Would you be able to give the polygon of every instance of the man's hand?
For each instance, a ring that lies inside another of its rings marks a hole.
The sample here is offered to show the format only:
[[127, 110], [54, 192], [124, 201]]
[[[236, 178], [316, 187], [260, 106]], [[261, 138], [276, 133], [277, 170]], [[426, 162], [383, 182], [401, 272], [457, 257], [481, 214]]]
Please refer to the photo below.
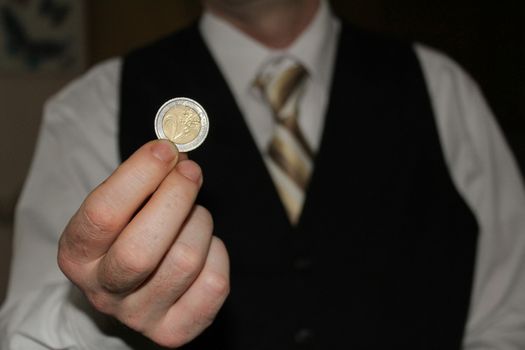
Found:
[[229, 264], [226, 249], [220, 240], [212, 235], [213, 225], [211, 216], [206, 209], [193, 203], [202, 183], [202, 174], [197, 164], [190, 160], [180, 160], [175, 146], [168, 142], [155, 140], [144, 145], [118, 168], [113, 174], [87, 197], [62, 234], [59, 245], [58, 262], [61, 269], [69, 279], [81, 289], [96, 309], [105, 314], [113, 316], [129, 327], [141, 333], [163, 346], [178, 347], [190, 341], [205, 329], [213, 320], [229, 292]]

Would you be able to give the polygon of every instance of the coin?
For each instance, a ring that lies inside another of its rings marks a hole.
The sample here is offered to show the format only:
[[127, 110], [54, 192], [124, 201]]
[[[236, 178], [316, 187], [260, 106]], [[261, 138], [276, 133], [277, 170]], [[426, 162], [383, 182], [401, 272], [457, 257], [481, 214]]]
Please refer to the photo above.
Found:
[[194, 100], [186, 97], [178, 97], [169, 100], [160, 107], [156, 115], [154, 124], [156, 134], [159, 139], [167, 139], [173, 142], [177, 147], [180, 152], [187, 152], [193, 150], [201, 145], [208, 134], [209, 124], [207, 113], [201, 105]]

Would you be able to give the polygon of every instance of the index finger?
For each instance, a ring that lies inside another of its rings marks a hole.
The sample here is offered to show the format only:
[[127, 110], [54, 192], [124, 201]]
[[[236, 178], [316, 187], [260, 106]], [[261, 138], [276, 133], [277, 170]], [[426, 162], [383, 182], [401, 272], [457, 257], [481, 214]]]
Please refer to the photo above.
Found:
[[156, 189], [169, 172], [173, 169], [179, 158], [179, 154], [174, 144], [165, 140], [154, 140], [145, 144], [117, 168], [111, 176], [90, 193], [68, 224], [60, 240], [60, 253], [66, 255], [68, 260], [81, 264], [90, 262], [105, 254], [118, 235], [145, 201]]

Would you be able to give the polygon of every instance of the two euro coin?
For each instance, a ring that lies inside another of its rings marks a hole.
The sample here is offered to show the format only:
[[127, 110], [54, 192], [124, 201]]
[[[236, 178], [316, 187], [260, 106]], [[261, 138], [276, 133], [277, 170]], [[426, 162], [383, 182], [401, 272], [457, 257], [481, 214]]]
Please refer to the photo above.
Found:
[[156, 134], [159, 139], [167, 139], [174, 143], [180, 152], [187, 152], [195, 149], [201, 145], [207, 136], [209, 128], [209, 122], [207, 114], [203, 107], [199, 103], [192, 99], [184, 97], [178, 97], [167, 101], [160, 107], [156, 115], [154, 124]]

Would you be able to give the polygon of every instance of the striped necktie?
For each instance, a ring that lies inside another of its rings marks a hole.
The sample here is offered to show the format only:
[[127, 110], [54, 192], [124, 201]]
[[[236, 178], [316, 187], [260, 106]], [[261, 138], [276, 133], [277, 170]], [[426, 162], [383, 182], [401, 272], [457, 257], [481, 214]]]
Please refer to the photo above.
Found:
[[305, 193], [312, 169], [313, 159], [313, 152], [302, 134], [297, 121], [299, 112], [298, 103], [304, 88], [307, 72], [302, 66], [287, 58], [281, 58], [266, 67], [256, 80], [256, 85], [261, 91], [272, 111], [276, 123], [274, 133], [267, 150], [266, 159], [268, 167], [291, 223], [295, 225], [299, 218], [304, 200]]

